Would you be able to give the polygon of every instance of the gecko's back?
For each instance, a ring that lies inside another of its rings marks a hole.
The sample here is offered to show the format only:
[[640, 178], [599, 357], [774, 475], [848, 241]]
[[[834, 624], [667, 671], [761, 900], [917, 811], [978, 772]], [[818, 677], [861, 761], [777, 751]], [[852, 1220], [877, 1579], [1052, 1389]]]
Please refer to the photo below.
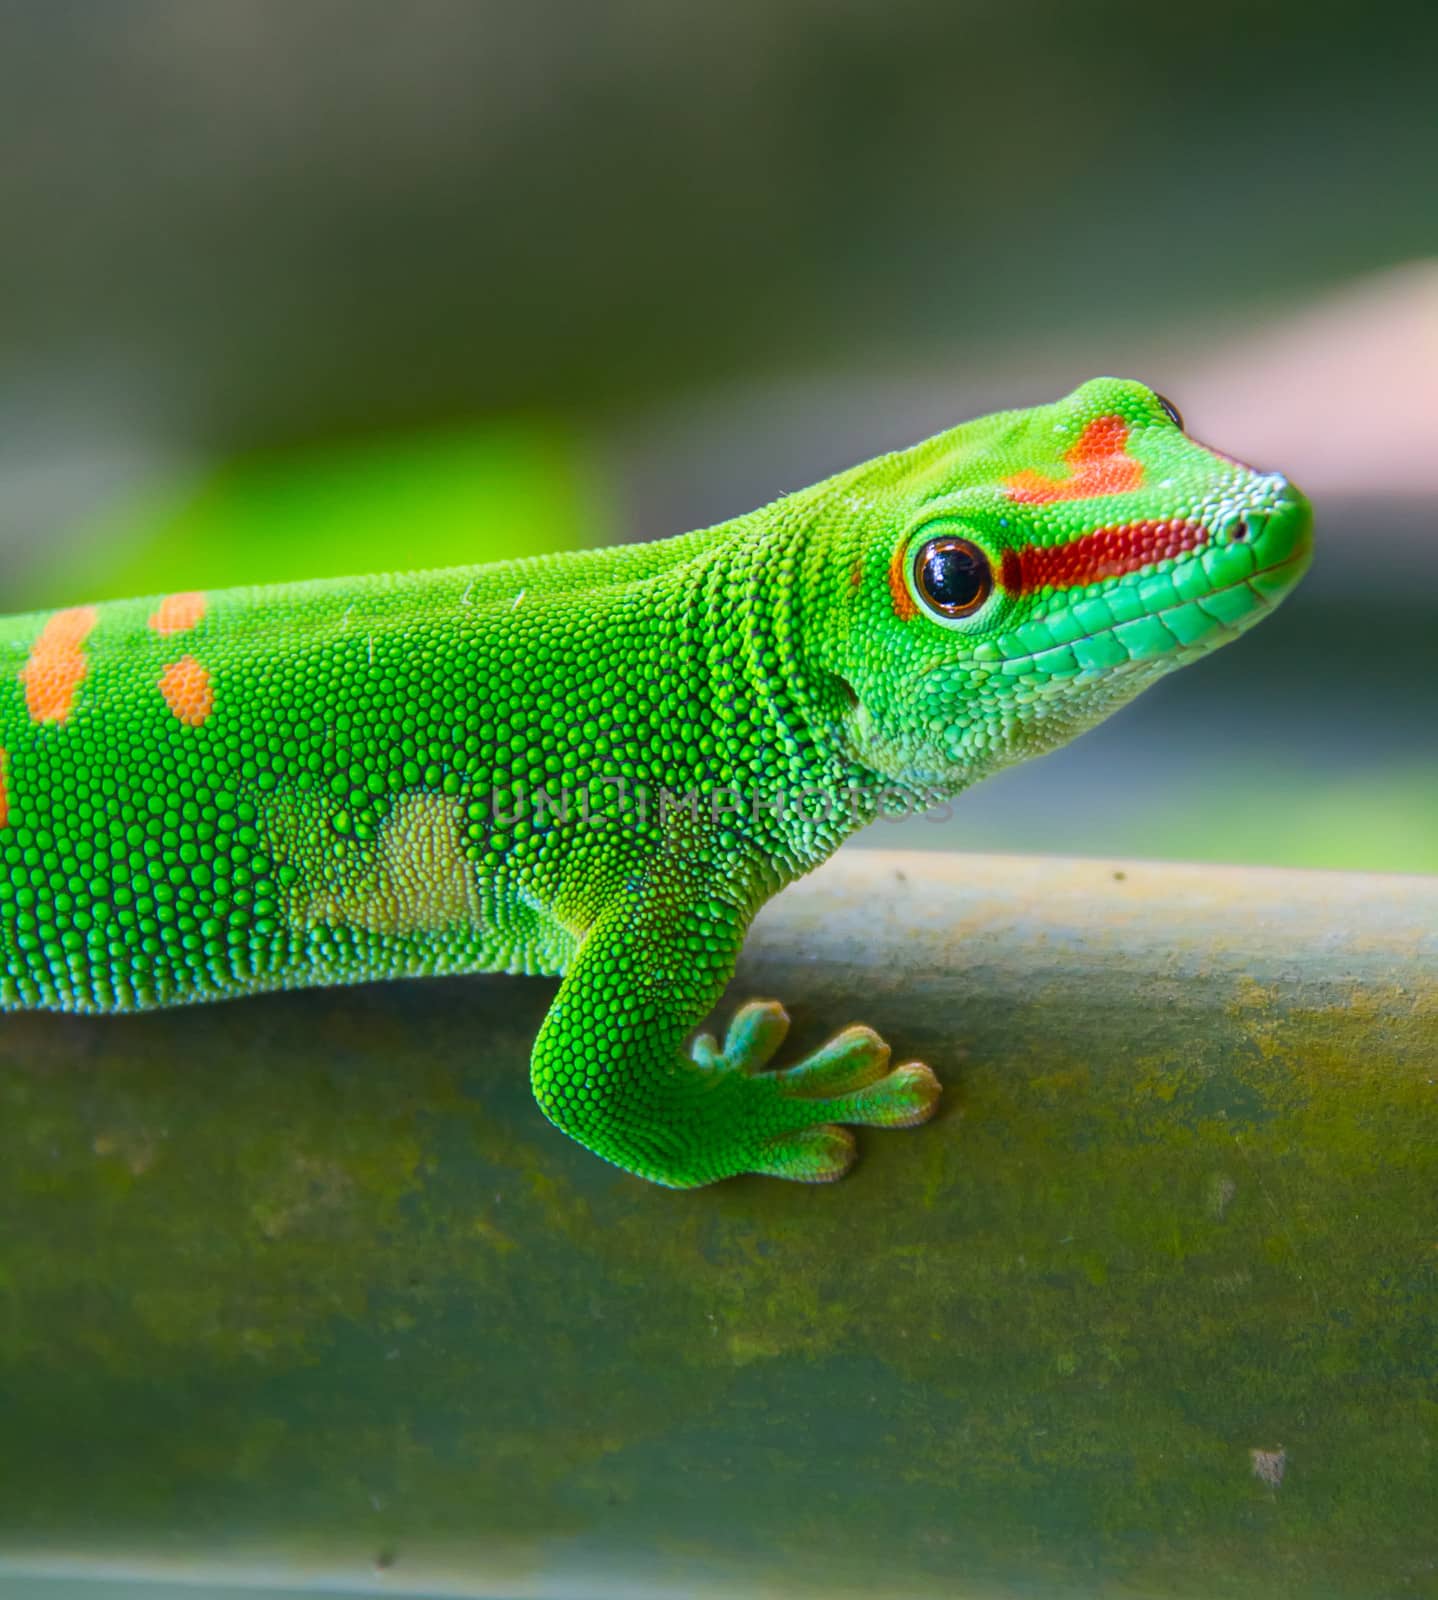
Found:
[[[623, 729], [623, 704], [600, 680], [617, 639], [648, 634], [695, 580], [674, 570], [704, 559], [707, 543], [696, 539], [436, 572], [165, 595], [0, 620], [0, 1004], [126, 1010], [309, 983], [489, 968], [562, 971], [573, 935], [550, 911], [555, 896], [524, 892], [524, 878], [558, 877], [557, 863], [527, 849], [523, 821], [502, 832], [516, 777], [530, 780], [539, 739], [585, 758]], [[671, 628], [666, 670], [692, 676], [703, 667]]]

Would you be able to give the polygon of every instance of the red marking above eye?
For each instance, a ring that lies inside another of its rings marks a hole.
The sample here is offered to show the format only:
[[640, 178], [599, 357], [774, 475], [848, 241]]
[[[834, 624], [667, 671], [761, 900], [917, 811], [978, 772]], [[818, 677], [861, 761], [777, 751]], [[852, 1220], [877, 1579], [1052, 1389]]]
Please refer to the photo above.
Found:
[[1007, 592], [1018, 595], [1046, 588], [1071, 588], [1130, 573], [1157, 562], [1173, 559], [1204, 544], [1210, 535], [1201, 522], [1181, 519], [1139, 521], [1097, 529], [1062, 545], [1034, 545], [1004, 551], [1000, 581]]
[[1067, 477], [1054, 478], [1029, 467], [1005, 480], [1003, 486], [1012, 501], [1029, 504], [1045, 504], [1127, 492], [1140, 488], [1145, 474], [1143, 464], [1127, 453], [1129, 427], [1120, 415], [1108, 414], [1091, 420], [1078, 440], [1064, 453], [1063, 460], [1071, 470]]

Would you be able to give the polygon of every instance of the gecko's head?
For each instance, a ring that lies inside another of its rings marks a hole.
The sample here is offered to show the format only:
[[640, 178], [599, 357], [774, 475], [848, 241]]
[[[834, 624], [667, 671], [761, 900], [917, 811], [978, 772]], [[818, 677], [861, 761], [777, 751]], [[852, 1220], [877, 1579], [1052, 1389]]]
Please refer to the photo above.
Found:
[[1188, 438], [1175, 408], [1141, 384], [1101, 377], [1053, 405], [988, 417], [873, 464], [842, 486], [853, 524], [862, 528], [858, 558], [828, 581], [848, 624], [832, 631], [829, 663], [848, 687], [847, 739], [864, 764], [901, 781], [952, 788], [1059, 743], [1097, 722], [1161, 675], [1229, 641], [1266, 614], [1298, 581], [1311, 559], [1311, 511], [1302, 494], [1280, 475], [1255, 471]]

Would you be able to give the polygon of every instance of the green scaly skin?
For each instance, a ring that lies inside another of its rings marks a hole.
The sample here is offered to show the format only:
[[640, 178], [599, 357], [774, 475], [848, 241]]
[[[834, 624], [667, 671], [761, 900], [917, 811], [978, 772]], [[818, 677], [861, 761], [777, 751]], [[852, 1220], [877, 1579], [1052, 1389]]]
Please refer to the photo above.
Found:
[[[533, 1048], [533, 1088], [546, 1115], [600, 1156], [660, 1183], [687, 1187], [750, 1171], [812, 1181], [839, 1177], [853, 1157], [848, 1124], [908, 1126], [933, 1111], [939, 1085], [923, 1064], [890, 1065], [885, 1043], [853, 1026], [799, 1065], [768, 1071], [787, 1024], [777, 1003], [743, 1006], [723, 1039], [691, 1038], [730, 976], [749, 921], [768, 896], [817, 865], [877, 810], [946, 800], [989, 772], [1068, 740], [1168, 671], [1237, 636], [1292, 588], [1309, 561], [1311, 514], [1297, 490], [1196, 444], [1146, 387], [1098, 378], [1056, 404], [979, 419], [717, 527], [665, 541], [479, 567], [117, 602], [0, 622], [0, 1000], [6, 1006], [123, 1012], [286, 987], [496, 969], [567, 975]], [[988, 559], [993, 591], [967, 615], [942, 614], [922, 585], [932, 540], [965, 539]]]

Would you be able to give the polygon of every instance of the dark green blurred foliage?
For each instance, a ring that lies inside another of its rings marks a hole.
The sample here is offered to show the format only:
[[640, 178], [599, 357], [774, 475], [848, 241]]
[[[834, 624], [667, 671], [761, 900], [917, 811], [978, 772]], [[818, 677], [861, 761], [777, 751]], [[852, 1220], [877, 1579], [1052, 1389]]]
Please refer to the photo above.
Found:
[[1278, 297], [1438, 247], [1438, 124], [1431, 107], [1438, 13], [1420, 0], [1362, 8], [1303, 0], [1224, 0], [1195, 9], [1151, 2], [733, 0], [721, 6], [540, 0], [535, 4], [313, 0], [289, 8], [218, 0], [50, 0], [3, 7], [0, 58], [0, 343], [8, 364], [99, 363], [141, 403], [220, 448], [481, 410], [601, 408], [714, 376], [905, 354], [920, 359], [1030, 336], [1192, 317], [1215, 306]]
[[382, 438], [343, 448], [298, 450], [237, 460], [190, 485], [120, 507], [70, 542], [34, 576], [37, 606], [66, 593], [101, 599], [182, 589], [282, 582], [381, 570], [414, 570], [532, 555], [600, 541], [608, 530], [604, 486], [586, 464], [580, 444], [565, 429], [517, 423]]

